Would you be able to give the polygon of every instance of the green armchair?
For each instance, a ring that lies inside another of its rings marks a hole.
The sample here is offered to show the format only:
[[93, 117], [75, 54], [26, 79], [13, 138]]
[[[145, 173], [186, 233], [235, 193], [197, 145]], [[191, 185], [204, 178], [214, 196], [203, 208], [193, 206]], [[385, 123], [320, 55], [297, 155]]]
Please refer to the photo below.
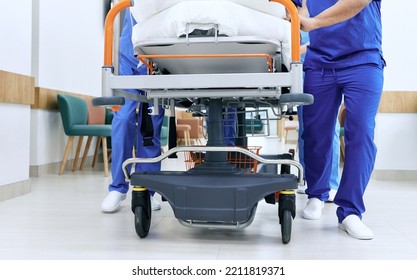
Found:
[[88, 105], [86, 99], [64, 94], [58, 94], [57, 99], [65, 134], [69, 137], [66, 146], [62, 162], [60, 167], [59, 174], [62, 175], [64, 171], [66, 163], [74, 141], [75, 137], [79, 137], [76, 153], [71, 171], [75, 171], [82, 145], [84, 136], [88, 137], [87, 143], [91, 142], [92, 137], [99, 137], [101, 140], [103, 152], [104, 171], [107, 178], [108, 174], [107, 143], [107, 137], [111, 137], [111, 125], [101, 124], [88, 124]]

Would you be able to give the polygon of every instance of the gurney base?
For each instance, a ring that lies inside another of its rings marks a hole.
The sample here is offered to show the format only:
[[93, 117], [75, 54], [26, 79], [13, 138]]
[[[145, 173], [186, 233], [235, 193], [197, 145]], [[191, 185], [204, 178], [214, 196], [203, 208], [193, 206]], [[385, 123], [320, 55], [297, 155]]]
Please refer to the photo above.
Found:
[[[292, 190], [297, 188], [297, 177], [291, 174], [285, 174], [281, 175], [273, 174], [241, 174], [233, 173], [229, 174], [219, 173], [201, 174], [194, 172], [162, 171], [160, 172], [137, 172], [132, 174], [131, 183], [134, 186], [142, 186], [153, 190], [161, 195], [165, 200], [169, 202], [177, 219], [185, 221], [201, 221], [220, 225], [231, 224], [244, 224], [251, 220], [258, 201], [270, 195], [283, 190]], [[132, 210], [136, 207], [132, 205]]]

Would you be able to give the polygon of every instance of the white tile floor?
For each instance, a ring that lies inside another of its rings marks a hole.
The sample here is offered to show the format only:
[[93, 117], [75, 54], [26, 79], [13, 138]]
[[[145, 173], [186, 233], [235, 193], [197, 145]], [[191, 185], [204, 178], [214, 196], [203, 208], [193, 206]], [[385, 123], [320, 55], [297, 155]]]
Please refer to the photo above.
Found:
[[[0, 203], [0, 260], [30, 260], [34, 259], [47, 260], [53, 259], [60, 260], [137, 260], [141, 259], [152, 260], [331, 260], [361, 259], [366, 260], [417, 260], [417, 182], [395, 182], [371, 180], [365, 196], [367, 211], [364, 216], [364, 222], [375, 232], [375, 240], [361, 241], [353, 239], [337, 228], [334, 204], [326, 203], [322, 218], [316, 221], [303, 220], [300, 213], [307, 200], [305, 195], [297, 195], [297, 215], [293, 223], [291, 242], [286, 245], [282, 244], [277, 214], [277, 207], [260, 201], [254, 221], [248, 228], [241, 230], [216, 230], [189, 228], [183, 226], [176, 220], [168, 203], [162, 203], [162, 211], [153, 212], [151, 228], [148, 238], [140, 239], [136, 234], [134, 228], [133, 215], [130, 209], [129, 195], [119, 212], [112, 214], [105, 214], [100, 211], [100, 204], [106, 194], [110, 178], [105, 178], [101, 169], [73, 172], [67, 170], [62, 177], [54, 174], [32, 179], [32, 193]], [[182, 160], [166, 159], [163, 164], [165, 169], [184, 165]], [[271, 138], [259, 143], [265, 147], [270, 146], [266, 141], [273, 141], [278, 150], [287, 150], [289, 146], [277, 145], [276, 139]]]

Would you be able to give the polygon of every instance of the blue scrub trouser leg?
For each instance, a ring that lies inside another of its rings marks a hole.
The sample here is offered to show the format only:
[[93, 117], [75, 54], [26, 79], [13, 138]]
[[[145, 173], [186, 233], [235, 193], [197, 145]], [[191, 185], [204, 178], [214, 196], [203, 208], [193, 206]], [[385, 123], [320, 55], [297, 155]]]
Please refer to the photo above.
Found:
[[[153, 139], [154, 145], [145, 147], [143, 145], [143, 139], [140, 130], [142, 111], [142, 106], [139, 107], [138, 120], [139, 127], [136, 127], [136, 109], [138, 105], [137, 101], [126, 99], [125, 103], [120, 110], [114, 113], [112, 124], [112, 162], [111, 166], [112, 178], [112, 183], [108, 186], [109, 191], [117, 191], [123, 193], [127, 193], [129, 189], [129, 184], [125, 181], [125, 177], [123, 172], [122, 165], [125, 160], [133, 157], [132, 152], [136, 140], [136, 157], [145, 158], [156, 157], [160, 155], [161, 151], [160, 137], [161, 129], [164, 117], [164, 109], [159, 105], [159, 114], [152, 116], [154, 135]], [[138, 66], [134, 60], [121, 55], [120, 58], [120, 75], [147, 75], [147, 69], [144, 65]], [[161, 162], [151, 164], [136, 164], [136, 170], [145, 171], [160, 171]], [[142, 94], [139, 90], [132, 89], [126, 91], [138, 94]], [[150, 191], [152, 195], [155, 192]]]
[[376, 148], [374, 144], [374, 137], [375, 119], [382, 91], [383, 81], [383, 68], [377, 65], [363, 65], [350, 68], [335, 70], [308, 69], [305, 73], [305, 92], [313, 93], [315, 100], [313, 104], [305, 107], [303, 113], [304, 131], [302, 136], [304, 140], [304, 151], [308, 188], [306, 192], [309, 198], [314, 197], [324, 201], [328, 199], [329, 184], [331, 169], [331, 147], [338, 110], [343, 95], [346, 109], [345, 130], [345, 160], [340, 185], [334, 203], [338, 205], [337, 216], [340, 223], [347, 216], [351, 214], [361, 217], [365, 210], [363, 195], [372, 173], [376, 155]]
[[339, 171], [340, 155], [340, 125], [338, 121], [336, 121], [335, 132], [333, 136], [332, 149], [332, 159], [331, 172], [329, 184], [331, 189], [336, 190], [338, 190], [340, 181]]
[[237, 115], [236, 117], [237, 108], [235, 107], [228, 107], [226, 111], [226, 113], [224, 117], [224, 132], [225, 144], [228, 146], [233, 146], [235, 145], [235, 141], [237, 134]]
[[[118, 191], [122, 193], [127, 193], [129, 189], [129, 184], [125, 181], [125, 177], [122, 169], [122, 165], [125, 160], [132, 157], [133, 146], [136, 140], [136, 156], [143, 158], [158, 157], [161, 152], [160, 133], [164, 116], [164, 111], [162, 107], [159, 108], [159, 115], [152, 116], [154, 132], [154, 137], [153, 139], [154, 145], [145, 147], [143, 145], [143, 139], [140, 131], [140, 127], [135, 126], [137, 101], [126, 100], [126, 104], [122, 106], [120, 111], [114, 113], [114, 116], [112, 126], [112, 166], [111, 164], [113, 182], [109, 186], [109, 191]], [[159, 171], [162, 163], [145, 164], [136, 164], [136, 170], [145, 171]], [[138, 123], [141, 124], [141, 114], [139, 110], [139, 116]]]
[[[329, 184], [331, 189], [338, 190], [339, 185], [340, 181], [339, 171], [340, 153], [340, 126], [338, 122], [336, 122], [336, 126], [332, 146], [332, 157], [331, 172]], [[299, 161], [304, 169], [304, 181], [305, 179], [305, 174], [304, 151], [304, 141], [301, 136], [303, 132], [304, 128], [303, 117], [303, 106], [299, 106], [297, 109], [298, 118], [299, 120], [298, 143], [298, 147]]]

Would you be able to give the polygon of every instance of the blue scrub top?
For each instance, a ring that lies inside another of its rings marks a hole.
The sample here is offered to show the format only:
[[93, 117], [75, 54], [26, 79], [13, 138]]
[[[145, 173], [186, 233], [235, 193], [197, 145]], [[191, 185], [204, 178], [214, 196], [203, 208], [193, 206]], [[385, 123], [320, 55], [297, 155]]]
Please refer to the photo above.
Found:
[[[381, 0], [373, 0], [370, 4], [354, 17], [348, 20], [331, 26], [318, 29], [309, 32], [310, 42], [304, 64], [304, 68], [329, 68], [333, 69], [342, 68], [370, 63], [380, 65], [384, 62], [382, 55], [382, 35], [381, 14], [380, 10]], [[311, 17], [313, 17], [335, 4], [338, 0], [307, 0], [307, 7]]]
[[[301, 45], [304, 45], [310, 41], [309, 35], [308, 32], [307, 32], [300, 30], [301, 40]], [[302, 55], [301, 53], [301, 61], [304, 62], [306, 54], [307, 53], [303, 53]]]
[[[136, 22], [132, 15], [131, 17], [130, 9], [125, 9], [125, 15], [122, 32], [121, 33], [119, 43], [119, 49], [120, 61], [127, 62], [132, 69], [138, 68], [139, 61], [134, 55], [134, 51], [132, 41], [132, 29]], [[145, 65], [141, 65], [141, 66], [137, 71], [142, 75], [147, 75], [147, 69]]]

